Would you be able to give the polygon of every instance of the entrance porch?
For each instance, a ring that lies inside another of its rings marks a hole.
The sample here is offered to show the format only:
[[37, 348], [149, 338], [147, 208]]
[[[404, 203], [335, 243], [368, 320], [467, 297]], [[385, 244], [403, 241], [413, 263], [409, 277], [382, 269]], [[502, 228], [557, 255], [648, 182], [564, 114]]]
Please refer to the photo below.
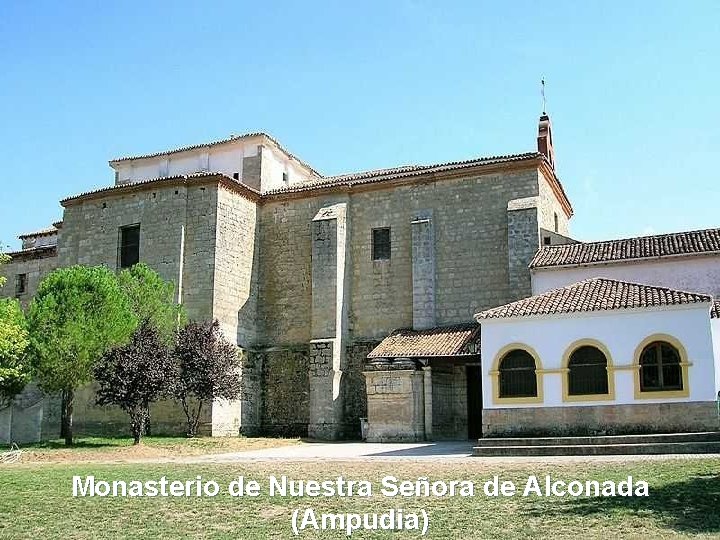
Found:
[[482, 396], [479, 348], [479, 324], [464, 324], [423, 330], [399, 330], [394, 332], [369, 353], [364, 371], [366, 381], [368, 416], [367, 442], [406, 442], [477, 439], [481, 436], [482, 416]]

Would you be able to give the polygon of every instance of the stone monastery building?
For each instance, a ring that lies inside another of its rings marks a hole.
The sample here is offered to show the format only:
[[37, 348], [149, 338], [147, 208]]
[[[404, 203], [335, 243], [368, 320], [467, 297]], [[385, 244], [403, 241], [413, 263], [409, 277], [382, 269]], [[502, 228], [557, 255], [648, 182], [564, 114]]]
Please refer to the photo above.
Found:
[[[179, 149], [111, 160], [115, 184], [63, 199], [64, 217], [52, 227], [20, 236], [23, 246], [1, 270], [9, 279], [0, 293], [29, 302], [41, 279], [55, 268], [78, 264], [126, 268], [141, 260], [175, 283], [177, 297], [192, 319], [218, 318], [225, 335], [239, 346], [243, 358], [241, 401], [215, 403], [204, 419], [203, 430], [211, 435], [258, 434], [306, 435], [322, 439], [359, 438], [364, 418], [368, 440], [423, 440], [517, 434], [622, 432], [718, 429], [715, 399], [720, 386], [719, 306], [712, 298], [720, 298], [720, 229], [583, 244], [569, 237], [568, 222], [574, 212], [555, 170], [550, 118], [540, 116], [537, 151], [430, 165], [415, 165], [325, 177], [265, 133], [254, 133]], [[30, 388], [0, 414], [0, 440], [32, 440], [58, 436], [57, 399]], [[78, 431], [126, 431], [126, 416], [117, 410], [95, 407], [92, 386], [79, 395], [75, 420]], [[152, 412], [155, 433], [182, 431], [183, 413], [171, 403], [160, 403]]]

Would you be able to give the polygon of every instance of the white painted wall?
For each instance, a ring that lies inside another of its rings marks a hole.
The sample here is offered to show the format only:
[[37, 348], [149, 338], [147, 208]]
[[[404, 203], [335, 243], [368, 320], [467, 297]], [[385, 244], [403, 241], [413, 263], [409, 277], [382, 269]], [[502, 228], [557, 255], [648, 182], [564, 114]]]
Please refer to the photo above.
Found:
[[[664, 309], [618, 310], [582, 314], [546, 316], [541, 318], [528, 317], [516, 319], [481, 320], [481, 339], [483, 378], [483, 403], [485, 408], [575, 406], [683, 401], [714, 401], [720, 382], [716, 375], [717, 347], [714, 356], [709, 317], [709, 304], [704, 303], [686, 307]], [[670, 334], [684, 345], [691, 365], [688, 369], [689, 398], [634, 399], [634, 376], [632, 370], [614, 371], [615, 401], [566, 402], [562, 400], [562, 373], [543, 374], [544, 404], [493, 404], [491, 372], [494, 358], [502, 348], [512, 343], [524, 343], [536, 351], [544, 369], [561, 369], [563, 354], [573, 342], [585, 338], [597, 340], [606, 345], [615, 367], [633, 365], [635, 348], [647, 337], [656, 333]]]
[[[308, 180], [309, 176], [305, 170], [296, 161], [288, 159], [286, 155], [280, 152], [275, 151], [273, 147], [264, 147], [262, 157], [262, 166], [261, 181], [262, 191], [266, 191], [278, 189], [300, 182]], [[287, 173], [288, 182], [283, 182], [283, 173]]]
[[599, 264], [576, 267], [562, 267], [551, 269], [536, 269], [531, 272], [533, 294], [540, 294], [549, 290], [564, 286], [593, 277], [601, 277], [673, 288], [681, 290], [710, 294], [716, 297], [720, 296], [720, 254], [715, 255], [683, 257], [638, 261], [627, 261], [619, 263]]
[[[262, 154], [261, 189], [267, 191], [306, 181], [312, 177], [311, 173], [303, 166], [262, 137], [255, 137], [247, 140], [243, 139], [206, 147], [147, 158], [124, 161], [113, 164], [117, 174], [117, 184], [123, 184], [142, 180], [191, 174], [202, 172], [218, 172], [233, 178], [233, 173], [238, 173], [241, 180], [243, 175], [243, 158], [257, 156], [259, 150]], [[287, 182], [282, 181], [284, 171], [288, 176]]]
[[715, 384], [716, 392], [720, 392], [720, 319], [716, 318], [710, 320], [714, 351], [715, 367]]

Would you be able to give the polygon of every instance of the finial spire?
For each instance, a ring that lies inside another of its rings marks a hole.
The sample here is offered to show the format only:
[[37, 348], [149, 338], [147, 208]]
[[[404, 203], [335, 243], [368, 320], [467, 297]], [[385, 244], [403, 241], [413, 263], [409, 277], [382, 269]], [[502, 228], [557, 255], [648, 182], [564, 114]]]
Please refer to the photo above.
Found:
[[545, 86], [545, 82], [543, 77], [541, 80], [541, 87], [542, 107], [542, 114], [546, 116], [546, 105]]

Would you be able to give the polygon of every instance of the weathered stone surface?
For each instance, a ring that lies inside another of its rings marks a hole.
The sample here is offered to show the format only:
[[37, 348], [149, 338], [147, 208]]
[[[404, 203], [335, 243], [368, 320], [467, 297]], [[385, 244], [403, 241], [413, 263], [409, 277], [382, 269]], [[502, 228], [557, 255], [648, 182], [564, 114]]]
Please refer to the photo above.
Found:
[[531, 407], [492, 409], [483, 409], [483, 437], [528, 436], [600, 435], [604, 434], [615, 435], [641, 433], [662, 433], [702, 431], [717, 431], [720, 427], [716, 402], [674, 402], [664, 403], [554, 407]]
[[[356, 437], [359, 433], [359, 418], [368, 414], [362, 365], [370, 343], [376, 343], [397, 328], [469, 322], [476, 311], [503, 304], [530, 290], [526, 256], [537, 247], [539, 226], [552, 229], [556, 209], [562, 234], [567, 233], [567, 222], [548, 184], [536, 168], [532, 167], [398, 185], [377, 186], [345, 192], [318, 192], [296, 197], [253, 201], [214, 182], [154, 186], [67, 204], [59, 240], [58, 257], [30, 270], [30, 294], [41, 276], [56, 265], [84, 264], [117, 267], [119, 227], [140, 223], [140, 259], [174, 283], [191, 319], [219, 318], [224, 335], [238, 344], [242, 354], [241, 399], [235, 403], [215, 403], [202, 428], [213, 434], [260, 433], [306, 434], [323, 438]], [[464, 373], [441, 373], [431, 389], [439, 405], [429, 429], [444, 437], [465, 430]], [[106, 411], [97, 413], [91, 405], [79, 407], [78, 426], [125, 426], [126, 421]], [[391, 260], [372, 261], [372, 228], [390, 227]], [[259, 186], [263, 166], [262, 153], [243, 159], [242, 179], [246, 184]], [[509, 201], [536, 197], [536, 208], [515, 210], [509, 218]], [[153, 414], [159, 425], [178, 426], [175, 412], [159, 410]], [[2, 270], [5, 274], [19, 272], [15, 262]], [[9, 295], [9, 285], [0, 294]]]
[[368, 427], [367, 442], [415, 442], [425, 440], [424, 374], [422, 370], [394, 370], [392, 371], [368, 371], [364, 372], [366, 380], [368, 413]]

